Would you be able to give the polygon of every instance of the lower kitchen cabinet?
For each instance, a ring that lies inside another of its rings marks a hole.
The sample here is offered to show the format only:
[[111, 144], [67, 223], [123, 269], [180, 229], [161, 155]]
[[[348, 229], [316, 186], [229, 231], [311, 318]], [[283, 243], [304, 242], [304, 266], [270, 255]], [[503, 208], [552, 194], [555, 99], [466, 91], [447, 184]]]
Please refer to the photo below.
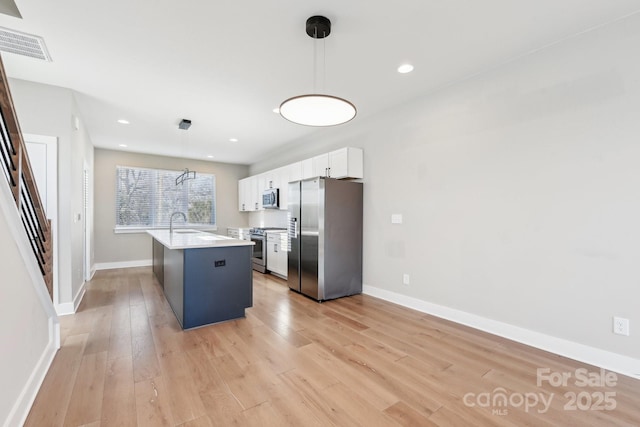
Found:
[[163, 282], [164, 294], [182, 328], [187, 329], [214, 323], [245, 317], [245, 309], [252, 306], [253, 297], [251, 260], [252, 246], [248, 245], [236, 246], [204, 247], [181, 249], [169, 249], [154, 238], [153, 242], [154, 258], [153, 270], [158, 280]]
[[267, 235], [267, 270], [283, 278], [287, 277], [288, 260], [287, 245], [287, 232], [269, 232]]

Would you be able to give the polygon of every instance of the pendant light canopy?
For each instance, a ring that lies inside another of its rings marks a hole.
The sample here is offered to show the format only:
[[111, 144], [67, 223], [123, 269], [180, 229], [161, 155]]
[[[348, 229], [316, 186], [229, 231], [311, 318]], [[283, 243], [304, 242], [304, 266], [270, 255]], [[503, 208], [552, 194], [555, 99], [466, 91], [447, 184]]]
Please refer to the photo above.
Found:
[[[298, 124], [310, 126], [331, 126], [345, 123], [353, 119], [357, 113], [356, 108], [351, 102], [339, 97], [323, 94], [307, 94], [290, 98], [284, 101], [280, 106], [280, 112], [281, 116], [290, 121]], [[306, 22], [306, 34], [315, 39], [322, 39], [328, 36], [331, 31], [331, 23], [329, 19], [323, 16], [312, 16]]]

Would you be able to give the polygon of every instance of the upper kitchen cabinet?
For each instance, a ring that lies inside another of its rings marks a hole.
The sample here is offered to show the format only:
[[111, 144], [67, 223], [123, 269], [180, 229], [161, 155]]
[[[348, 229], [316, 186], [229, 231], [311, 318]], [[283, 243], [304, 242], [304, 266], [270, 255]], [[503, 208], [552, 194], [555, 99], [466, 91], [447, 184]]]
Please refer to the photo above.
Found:
[[285, 184], [287, 184], [290, 182], [298, 181], [303, 179], [303, 162], [297, 162], [284, 167], [288, 170], [288, 178]]
[[349, 178], [363, 178], [363, 150], [358, 148], [346, 147], [341, 149], [319, 155], [302, 162], [306, 167], [304, 175], [305, 179], [319, 176], [338, 179]]
[[256, 177], [249, 177], [238, 181], [238, 205], [239, 211], [255, 211], [259, 209], [258, 202], [258, 185]]
[[348, 178], [363, 178], [363, 150], [358, 148], [346, 147], [329, 153], [328, 154], [328, 172], [326, 176], [337, 179]]
[[315, 173], [314, 162], [314, 158], [310, 158], [304, 160], [300, 162], [301, 166], [301, 172], [302, 176], [301, 179], [306, 179], [311, 178], [317, 176]]
[[278, 169], [274, 170], [270, 170], [260, 175], [259, 174], [260, 180], [259, 182], [263, 185], [258, 189], [261, 191], [272, 189], [279, 188], [280, 174]]
[[288, 182], [298, 181], [302, 179], [302, 162], [297, 162], [277, 169], [279, 181], [279, 210], [287, 210], [288, 206]]
[[301, 180], [320, 176], [338, 179], [350, 178], [357, 179], [363, 178], [363, 150], [359, 148], [347, 147], [310, 158], [253, 176], [244, 179], [239, 181], [239, 211], [253, 211], [262, 210], [262, 195], [266, 190], [279, 189], [279, 207], [282, 211], [287, 209], [288, 197], [288, 183]]
[[329, 176], [329, 153], [325, 153], [320, 155], [313, 157], [312, 162], [312, 166], [313, 172], [311, 177], [316, 177], [320, 176], [325, 177]]

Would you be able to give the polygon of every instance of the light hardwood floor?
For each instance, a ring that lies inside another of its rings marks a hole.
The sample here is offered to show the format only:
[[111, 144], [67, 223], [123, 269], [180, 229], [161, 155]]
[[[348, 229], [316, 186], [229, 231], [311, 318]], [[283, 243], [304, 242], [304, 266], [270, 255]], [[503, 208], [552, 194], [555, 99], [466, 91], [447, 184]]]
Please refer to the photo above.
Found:
[[[78, 314], [61, 318], [62, 344], [26, 421], [27, 426], [261, 426], [519, 426], [524, 425], [547, 426], [640, 426], [640, 381], [619, 375], [615, 386], [579, 386], [576, 370], [582, 368], [595, 377], [601, 373], [595, 368], [370, 297], [360, 295], [319, 304], [290, 291], [283, 280], [254, 273], [254, 306], [247, 310], [247, 318], [182, 332], [149, 267], [98, 272], [89, 284]], [[572, 374], [565, 385], [537, 384], [537, 368], [548, 368], [551, 375]], [[533, 404], [541, 398], [550, 403], [547, 411], [543, 403]], [[509, 399], [504, 407], [498, 398], [502, 395]], [[572, 405], [572, 392], [578, 400]], [[528, 411], [522, 402], [530, 402]], [[615, 404], [615, 410], [603, 410]]]

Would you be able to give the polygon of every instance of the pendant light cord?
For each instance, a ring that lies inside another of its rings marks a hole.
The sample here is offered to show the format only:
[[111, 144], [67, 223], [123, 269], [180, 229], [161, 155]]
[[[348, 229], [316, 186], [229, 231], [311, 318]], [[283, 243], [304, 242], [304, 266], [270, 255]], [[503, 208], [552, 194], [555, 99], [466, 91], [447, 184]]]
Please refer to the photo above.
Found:
[[[317, 66], [318, 58], [318, 46], [318, 29], [316, 26], [314, 29], [314, 38], [313, 69], [313, 92], [318, 95], [318, 85], [317, 83], [318, 79], [317, 75], [318, 65]], [[322, 80], [320, 89], [324, 92], [327, 89], [325, 88], [326, 82], [326, 32], [323, 31], [323, 35], [322, 40], [323, 44], [322, 49], [322, 68], [323, 66], [322, 75]]]
[[323, 65], [322, 84], [322, 91], [326, 93], [326, 33], [323, 39]]
[[315, 27], [314, 30], [314, 36], [313, 40], [314, 46], [314, 51], [313, 56], [314, 54], [313, 63], [313, 92], [318, 94], [317, 89], [317, 27]]

